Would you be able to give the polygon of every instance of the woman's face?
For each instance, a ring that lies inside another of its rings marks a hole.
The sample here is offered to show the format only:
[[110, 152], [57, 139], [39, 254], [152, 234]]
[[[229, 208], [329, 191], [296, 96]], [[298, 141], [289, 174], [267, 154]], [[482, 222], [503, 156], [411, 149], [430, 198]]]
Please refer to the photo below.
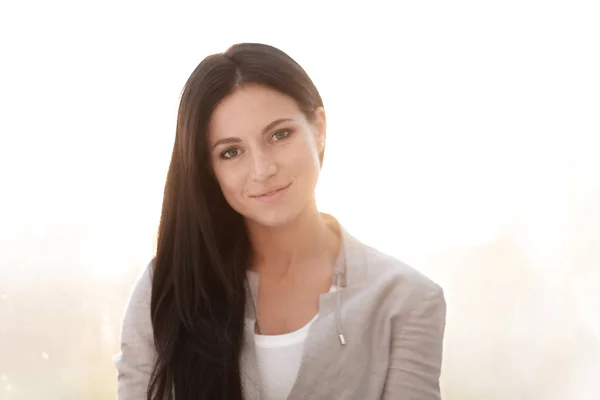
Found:
[[213, 112], [209, 125], [208, 142], [211, 159], [217, 180], [226, 199], [232, 208], [249, 220], [262, 225], [274, 227], [288, 223], [314, 202], [314, 193], [320, 170], [319, 154], [323, 151], [325, 142], [325, 114], [322, 108], [317, 109], [314, 122], [310, 122], [292, 98], [270, 88], [258, 85], [246, 85], [224, 99]]

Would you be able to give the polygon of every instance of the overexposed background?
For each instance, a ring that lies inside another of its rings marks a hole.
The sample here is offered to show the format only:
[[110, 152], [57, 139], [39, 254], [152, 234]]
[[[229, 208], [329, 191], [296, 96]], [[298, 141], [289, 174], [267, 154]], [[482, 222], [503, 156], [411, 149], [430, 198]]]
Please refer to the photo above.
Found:
[[274, 44], [295, 58], [309, 73], [322, 93], [328, 115], [328, 147], [318, 195], [322, 210], [333, 213], [356, 237], [415, 266], [444, 286], [449, 305], [442, 384], [445, 400], [545, 399], [584, 400], [600, 398], [600, 224], [600, 7], [596, 1], [511, 1], [339, 2], [223, 1], [219, 2], [65, 1], [8, 1], [0, 4], [0, 399], [114, 399], [117, 381], [110, 357], [117, 352], [120, 322], [131, 285], [152, 256], [164, 181], [172, 147], [179, 95], [185, 81], [202, 58], [243, 40]]

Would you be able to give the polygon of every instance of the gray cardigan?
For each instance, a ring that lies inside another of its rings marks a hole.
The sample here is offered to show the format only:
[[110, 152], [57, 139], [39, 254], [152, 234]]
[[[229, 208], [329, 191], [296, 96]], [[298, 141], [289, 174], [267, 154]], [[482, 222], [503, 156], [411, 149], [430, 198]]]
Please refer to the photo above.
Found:
[[[341, 228], [342, 245], [335, 268], [335, 283], [339, 290], [320, 295], [318, 317], [310, 327], [299, 372], [288, 400], [320, 399], [393, 400], [431, 400], [440, 399], [439, 379], [441, 366], [446, 307], [443, 291], [438, 285], [414, 269], [399, 261], [361, 243]], [[155, 355], [150, 317], [151, 263], [136, 284], [126, 311], [121, 334], [121, 350], [114, 359], [118, 374], [118, 400], [145, 400], [148, 383]], [[245, 400], [260, 400], [260, 381], [253, 341], [254, 315], [252, 293], [258, 293], [259, 275], [249, 272], [249, 285], [245, 344], [241, 356], [242, 383]]]

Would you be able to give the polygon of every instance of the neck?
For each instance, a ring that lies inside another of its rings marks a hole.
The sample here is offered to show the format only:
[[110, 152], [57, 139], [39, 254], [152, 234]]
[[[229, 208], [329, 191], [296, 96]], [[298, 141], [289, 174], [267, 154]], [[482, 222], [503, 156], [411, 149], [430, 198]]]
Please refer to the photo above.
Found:
[[260, 273], [275, 274], [281, 276], [285, 276], [291, 267], [310, 263], [318, 258], [336, 256], [340, 242], [334, 231], [330, 229], [325, 219], [318, 211], [315, 204], [304, 211], [294, 220], [285, 226], [275, 227], [270, 227], [259, 225], [247, 220], [247, 228], [254, 253], [252, 269]]

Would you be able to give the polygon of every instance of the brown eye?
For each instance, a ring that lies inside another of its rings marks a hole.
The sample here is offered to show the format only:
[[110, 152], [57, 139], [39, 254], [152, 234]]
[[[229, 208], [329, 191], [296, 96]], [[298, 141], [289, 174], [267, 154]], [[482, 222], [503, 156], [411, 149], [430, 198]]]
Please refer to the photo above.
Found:
[[283, 130], [279, 130], [272, 134], [271, 138], [276, 141], [282, 140], [285, 139], [291, 135], [291, 130], [287, 129], [281, 129]]
[[237, 148], [233, 148], [231, 149], [227, 149], [221, 153], [221, 158], [226, 159], [230, 159], [235, 157], [239, 154], [239, 150]]

